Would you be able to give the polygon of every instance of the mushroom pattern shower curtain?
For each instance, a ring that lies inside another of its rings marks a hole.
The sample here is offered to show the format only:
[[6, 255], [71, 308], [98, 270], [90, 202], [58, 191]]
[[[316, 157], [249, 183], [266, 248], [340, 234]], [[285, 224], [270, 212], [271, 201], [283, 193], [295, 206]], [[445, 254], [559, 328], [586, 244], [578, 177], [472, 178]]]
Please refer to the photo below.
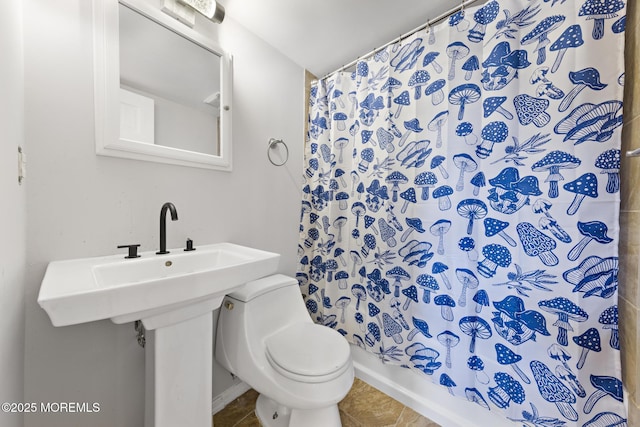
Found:
[[448, 392], [527, 426], [588, 426], [625, 425], [619, 353], [617, 292], [620, 141], [622, 113], [625, 2], [621, 0], [493, 0], [455, 14], [448, 21], [415, 34], [358, 63], [354, 71], [336, 73], [312, 86], [300, 231], [300, 270], [297, 275], [309, 312], [317, 322], [336, 329], [352, 343], [378, 356], [383, 362], [401, 365], [446, 388]]

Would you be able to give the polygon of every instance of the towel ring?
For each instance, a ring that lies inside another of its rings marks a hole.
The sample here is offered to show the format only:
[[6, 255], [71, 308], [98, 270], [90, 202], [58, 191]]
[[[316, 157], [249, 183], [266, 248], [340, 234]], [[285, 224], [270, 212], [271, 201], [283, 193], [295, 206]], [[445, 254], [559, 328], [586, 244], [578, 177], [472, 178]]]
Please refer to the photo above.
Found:
[[[278, 167], [284, 165], [288, 160], [289, 156], [289, 152], [288, 147], [284, 141], [279, 139], [271, 138], [268, 143], [267, 154], [268, 159], [273, 165]], [[286, 154], [284, 160], [280, 163], [275, 162], [272, 158], [270, 150], [275, 148], [279, 144], [283, 144]]]

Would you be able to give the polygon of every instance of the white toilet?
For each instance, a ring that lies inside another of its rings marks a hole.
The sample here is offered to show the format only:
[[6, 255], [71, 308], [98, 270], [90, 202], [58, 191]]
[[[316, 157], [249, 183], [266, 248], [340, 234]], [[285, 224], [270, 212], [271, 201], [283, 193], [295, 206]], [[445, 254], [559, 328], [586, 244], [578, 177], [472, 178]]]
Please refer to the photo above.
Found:
[[348, 343], [336, 330], [313, 323], [305, 307], [296, 279], [281, 275], [274, 275], [248, 283], [238, 290], [226, 296], [221, 306], [217, 329], [215, 357], [227, 369], [260, 393], [256, 406], [256, 414], [264, 427], [341, 427], [337, 403], [345, 397], [353, 384], [354, 372]]

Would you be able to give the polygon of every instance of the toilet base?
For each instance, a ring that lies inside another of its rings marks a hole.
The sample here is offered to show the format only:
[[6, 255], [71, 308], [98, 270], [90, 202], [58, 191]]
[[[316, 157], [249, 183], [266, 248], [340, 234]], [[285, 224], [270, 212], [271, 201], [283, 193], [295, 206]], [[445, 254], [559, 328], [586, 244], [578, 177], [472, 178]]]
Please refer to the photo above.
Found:
[[256, 403], [256, 414], [261, 424], [265, 427], [342, 427], [337, 404], [322, 408], [309, 410], [300, 410], [288, 408], [261, 394], [260, 394]]

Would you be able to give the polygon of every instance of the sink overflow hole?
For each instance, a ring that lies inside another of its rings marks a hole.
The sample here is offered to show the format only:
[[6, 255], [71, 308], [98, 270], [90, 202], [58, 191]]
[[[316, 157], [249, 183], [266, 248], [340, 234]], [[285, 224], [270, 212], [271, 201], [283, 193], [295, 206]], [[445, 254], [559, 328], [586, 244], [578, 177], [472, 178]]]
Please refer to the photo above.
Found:
[[166, 261], [165, 264], [165, 266], [169, 267], [172, 266], [172, 261]]

